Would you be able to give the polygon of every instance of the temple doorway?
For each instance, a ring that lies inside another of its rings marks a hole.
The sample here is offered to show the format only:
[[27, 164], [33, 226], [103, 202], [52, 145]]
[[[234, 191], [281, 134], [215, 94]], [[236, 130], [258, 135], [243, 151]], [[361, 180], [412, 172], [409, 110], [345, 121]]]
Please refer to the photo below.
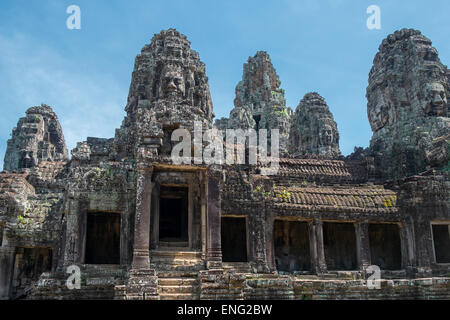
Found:
[[86, 249], [85, 264], [120, 264], [120, 223], [121, 217], [119, 213], [103, 212], [89, 212], [87, 218], [86, 245]]
[[328, 270], [356, 270], [357, 266], [356, 243], [356, 237], [355, 228], [352, 223], [339, 223], [325, 222], [323, 225], [323, 239], [326, 262]]
[[274, 223], [274, 239], [275, 261], [276, 267], [278, 271], [292, 272], [295, 271], [310, 271], [311, 267], [310, 246], [308, 224], [307, 222], [299, 221], [275, 220]]
[[399, 228], [397, 224], [373, 224], [369, 224], [369, 238], [371, 258], [371, 264], [379, 266], [383, 270], [401, 270], [401, 244]]
[[434, 250], [435, 259], [436, 263], [450, 263], [450, 223], [434, 224], [433, 222], [432, 227], [432, 231]]
[[171, 187], [161, 186], [159, 206], [160, 207], [159, 222], [159, 242], [160, 246], [170, 246], [174, 244], [177, 246], [188, 246], [189, 237], [188, 230], [188, 223], [189, 219], [188, 210], [188, 187]]
[[247, 262], [247, 223], [245, 217], [222, 217], [221, 224], [221, 244], [222, 250], [223, 262]]

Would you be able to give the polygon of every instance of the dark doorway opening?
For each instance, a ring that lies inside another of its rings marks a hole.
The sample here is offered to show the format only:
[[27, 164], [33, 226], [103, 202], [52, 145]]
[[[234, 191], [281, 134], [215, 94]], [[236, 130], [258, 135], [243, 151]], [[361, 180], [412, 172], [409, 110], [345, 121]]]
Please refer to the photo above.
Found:
[[160, 205], [159, 228], [159, 238], [160, 242], [188, 242], [188, 187], [166, 187], [162, 186], [160, 192]]
[[87, 224], [86, 253], [85, 264], [120, 264], [120, 220], [121, 218], [119, 213], [87, 213]]
[[436, 261], [436, 263], [450, 263], [450, 224], [442, 224], [438, 225], [436, 224], [432, 225], [433, 237], [434, 246]]
[[380, 267], [380, 269], [387, 270], [401, 270], [401, 246], [399, 230], [398, 226], [394, 224], [369, 224], [369, 236], [371, 259], [371, 263]]
[[356, 245], [356, 239], [355, 228], [352, 223], [329, 223], [325, 222], [323, 225], [323, 233], [325, 257], [328, 270], [354, 270], [357, 268]]
[[51, 271], [52, 265], [52, 248], [44, 248], [36, 247], [34, 248], [17, 248], [15, 259], [14, 275], [13, 290], [13, 294], [19, 297], [25, 293], [27, 287], [31, 286], [34, 281], [38, 280], [42, 273]]
[[299, 221], [294, 221], [276, 220], [274, 223], [274, 239], [275, 261], [277, 270], [282, 271], [310, 271], [311, 267], [310, 249], [308, 223]]
[[221, 224], [221, 234], [222, 256], [223, 262], [247, 262], [247, 238], [246, 217], [222, 217]]

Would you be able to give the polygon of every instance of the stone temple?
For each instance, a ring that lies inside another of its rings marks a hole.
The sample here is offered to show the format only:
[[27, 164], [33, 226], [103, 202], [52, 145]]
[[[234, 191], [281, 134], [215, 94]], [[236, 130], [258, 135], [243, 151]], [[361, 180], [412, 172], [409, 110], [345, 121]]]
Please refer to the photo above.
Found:
[[[391, 34], [382, 42], [369, 75], [367, 91], [367, 112], [373, 135], [368, 149], [356, 148], [354, 153], [344, 158], [340, 151], [338, 126], [325, 99], [317, 93], [305, 93], [295, 111], [287, 107], [279, 78], [267, 52], [258, 52], [244, 64], [242, 81], [237, 84], [234, 105], [229, 118], [215, 119], [205, 66], [184, 35], [173, 29], [157, 33], [136, 58], [123, 123], [111, 139], [89, 137], [74, 148], [69, 159], [62, 128], [54, 111], [47, 105], [32, 107], [18, 123], [7, 143], [4, 171], [0, 173], [0, 299], [392, 299], [450, 299], [450, 117], [450, 71], [441, 62], [430, 40], [415, 30], [404, 29]], [[182, 128], [192, 130], [195, 122], [200, 123], [202, 131], [228, 128], [279, 129], [280, 159], [277, 175], [262, 175], [263, 164], [175, 164], [170, 156], [175, 143], [171, 139], [174, 130]], [[379, 267], [381, 279], [377, 289], [369, 288], [367, 280], [374, 265]]]

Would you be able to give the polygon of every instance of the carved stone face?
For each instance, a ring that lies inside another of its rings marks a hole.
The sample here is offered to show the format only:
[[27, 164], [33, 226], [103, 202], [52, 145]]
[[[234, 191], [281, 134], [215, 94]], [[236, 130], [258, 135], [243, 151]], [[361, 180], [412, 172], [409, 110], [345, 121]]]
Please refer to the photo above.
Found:
[[373, 120], [372, 124], [375, 131], [376, 131], [382, 128], [388, 123], [389, 119], [386, 105], [382, 102], [379, 102], [372, 111], [372, 118]]
[[331, 145], [333, 142], [333, 131], [330, 125], [325, 125], [320, 132], [319, 137], [320, 137], [320, 141], [322, 145], [327, 146]]
[[426, 84], [424, 89], [425, 99], [425, 113], [429, 115], [442, 116], [447, 116], [447, 98], [444, 86], [440, 83], [436, 82]]
[[373, 131], [375, 132], [384, 127], [388, 123], [389, 119], [389, 115], [387, 111], [388, 109], [387, 107], [380, 89], [376, 89], [376, 91], [372, 96], [372, 103], [369, 107], [368, 113], [369, 121]]
[[185, 92], [185, 83], [181, 67], [170, 65], [164, 67], [162, 74], [161, 89], [162, 96], [165, 97], [184, 96]]
[[251, 127], [253, 127], [254, 123], [254, 121], [248, 109], [243, 107], [244, 108], [234, 108], [230, 113], [230, 124], [233, 129], [237, 129], [241, 128], [243, 129]]
[[20, 161], [19, 166], [22, 168], [30, 168], [36, 164], [32, 151], [24, 150], [23, 150], [20, 155]]

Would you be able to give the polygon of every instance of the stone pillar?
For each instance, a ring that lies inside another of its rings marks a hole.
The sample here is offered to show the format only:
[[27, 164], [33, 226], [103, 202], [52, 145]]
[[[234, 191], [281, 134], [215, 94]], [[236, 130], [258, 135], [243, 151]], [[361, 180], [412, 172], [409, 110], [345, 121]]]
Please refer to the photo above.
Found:
[[432, 274], [432, 262], [434, 262], [433, 250], [432, 231], [429, 218], [423, 212], [423, 217], [419, 216], [421, 214], [419, 210], [418, 215], [413, 223], [414, 228], [415, 248], [415, 277], [430, 277]]
[[151, 167], [149, 168], [140, 168], [138, 169], [136, 197], [136, 207], [135, 220], [134, 239], [133, 254], [132, 269], [150, 269], [149, 247], [150, 241], [150, 221], [151, 199], [152, 191], [154, 183], [152, 181], [152, 175], [153, 171]]
[[252, 267], [253, 272], [264, 273], [270, 273], [271, 271], [269, 265], [274, 258], [272, 246], [273, 246], [273, 213], [263, 205], [258, 208], [254, 208], [261, 214], [252, 216], [251, 228], [249, 227], [249, 231], [253, 236], [254, 239], [253, 244], [253, 249], [254, 257]]
[[321, 220], [315, 220], [308, 223], [309, 229], [310, 244], [311, 266], [312, 271], [317, 274], [327, 273], [327, 267], [325, 258], [323, 238], [323, 224]]
[[13, 279], [15, 259], [15, 247], [10, 247], [4, 246], [0, 248], [0, 300], [10, 299], [12, 281]]
[[221, 270], [222, 268], [221, 232], [221, 219], [220, 196], [220, 182], [221, 173], [220, 169], [216, 169], [208, 168], [207, 177], [207, 247], [206, 262], [208, 270]]
[[134, 242], [133, 251], [133, 258], [128, 280], [126, 285], [120, 285], [115, 287], [115, 299], [142, 300], [158, 300], [158, 295], [157, 289], [158, 285], [158, 280], [155, 270], [150, 267], [150, 259], [149, 255], [150, 245], [150, 219], [152, 191], [153, 187], [152, 176], [153, 171], [151, 166], [147, 168], [142, 167], [137, 169], [136, 211], [135, 216]]
[[413, 236], [412, 227], [409, 223], [405, 222], [400, 224], [399, 223], [399, 228], [401, 247], [401, 257], [402, 255], [401, 263], [402, 269], [406, 269], [410, 275], [413, 271], [412, 269], [414, 265], [414, 243]]
[[206, 180], [205, 174], [201, 173], [201, 179], [200, 177], [201, 184], [200, 188], [201, 192], [200, 191], [201, 197], [201, 233], [202, 255], [202, 259], [206, 260], [207, 246], [207, 232], [206, 217], [207, 199], [206, 188], [207, 190], [206, 183], [207, 178]]
[[132, 248], [133, 240], [134, 242], [133, 234], [129, 231], [131, 228], [132, 217], [134, 213], [134, 200], [131, 192], [127, 192], [127, 194], [123, 196], [122, 200], [123, 202], [122, 206], [123, 210], [121, 218], [121, 223], [120, 230], [121, 234], [120, 241], [120, 265], [129, 265], [132, 261], [132, 255], [133, 253], [130, 247]]
[[84, 196], [80, 196], [76, 190], [72, 192], [77, 196], [69, 198], [67, 208], [65, 232], [64, 251], [63, 253], [64, 257], [63, 268], [73, 264], [83, 264], [85, 260], [86, 228], [85, 228], [87, 216], [88, 202]]
[[371, 265], [370, 247], [368, 227], [369, 227], [368, 221], [361, 221], [363, 222], [358, 222], [354, 224], [355, 226], [356, 238], [357, 256], [357, 260], [358, 266], [361, 271], [364, 271], [367, 267]]
[[[267, 214], [263, 204], [258, 208], [254, 208], [259, 211], [267, 217], [263, 220], [267, 227], [266, 230], [267, 235], [266, 242], [266, 251], [267, 263], [266, 261], [267, 269], [267, 273], [278, 271], [275, 258], [274, 230], [275, 219], [271, 212], [268, 213]], [[256, 270], [252, 267], [253, 272], [257, 271], [260, 272], [260, 269], [258, 265], [258, 258], [256, 253], [258, 248], [258, 241], [250, 241], [251, 246], [250, 249], [251, 254], [256, 265]], [[249, 229], [248, 231], [250, 235], [254, 232], [255, 236], [252, 237], [255, 238], [257, 231], [255, 229], [256, 223], [252, 222], [252, 220], [257, 220], [255, 216], [251, 221], [249, 215]]]
[[159, 245], [159, 230], [160, 208], [159, 210], [160, 203], [159, 205], [160, 197], [160, 185], [157, 181], [153, 187], [152, 191], [151, 216], [150, 221], [151, 219], [150, 244], [150, 249], [157, 249]]

